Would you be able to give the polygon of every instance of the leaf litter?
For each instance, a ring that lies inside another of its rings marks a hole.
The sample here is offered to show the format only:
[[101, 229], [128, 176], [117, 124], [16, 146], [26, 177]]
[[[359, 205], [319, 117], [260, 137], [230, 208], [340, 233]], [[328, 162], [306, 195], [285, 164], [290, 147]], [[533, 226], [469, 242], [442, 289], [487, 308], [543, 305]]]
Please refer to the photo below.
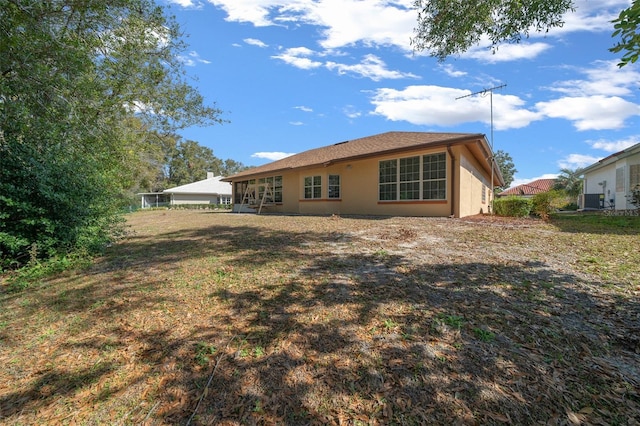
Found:
[[67, 272], [38, 282], [22, 293], [10, 293], [3, 284], [0, 304], [0, 422], [10, 424], [305, 424], [559, 424], [638, 424], [640, 420], [640, 311], [638, 304], [640, 259], [637, 229], [619, 233], [566, 231], [552, 222], [482, 216], [463, 219], [253, 215], [172, 210], [139, 212], [129, 216], [129, 234], [87, 270]]

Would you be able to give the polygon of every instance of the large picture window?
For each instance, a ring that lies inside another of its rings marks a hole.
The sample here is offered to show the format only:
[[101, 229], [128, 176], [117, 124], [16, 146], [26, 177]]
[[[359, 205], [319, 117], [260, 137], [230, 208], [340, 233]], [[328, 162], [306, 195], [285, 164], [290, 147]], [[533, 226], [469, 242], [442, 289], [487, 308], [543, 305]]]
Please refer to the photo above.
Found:
[[446, 153], [435, 154], [380, 161], [379, 166], [379, 201], [416, 200], [446, 200]]
[[310, 176], [304, 178], [304, 199], [317, 199], [321, 198], [322, 193], [321, 180], [321, 176]]

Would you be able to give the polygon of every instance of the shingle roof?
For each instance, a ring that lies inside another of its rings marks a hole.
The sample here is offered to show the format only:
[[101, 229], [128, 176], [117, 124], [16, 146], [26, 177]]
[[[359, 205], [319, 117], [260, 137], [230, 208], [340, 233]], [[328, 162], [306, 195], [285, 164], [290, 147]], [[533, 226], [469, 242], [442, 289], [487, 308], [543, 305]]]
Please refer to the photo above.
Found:
[[223, 177], [221, 176], [216, 176], [199, 181], [168, 189], [162, 192], [168, 193], [189, 194], [217, 194], [228, 195], [232, 194], [232, 188], [230, 183], [222, 181]]
[[529, 196], [534, 195], [545, 192], [551, 190], [555, 182], [555, 179], [538, 179], [526, 184], [522, 184], [508, 189], [498, 194], [499, 197], [512, 195], [521, 196]]
[[444, 146], [476, 140], [485, 140], [484, 134], [460, 133], [403, 132], [394, 131], [342, 142], [319, 148], [313, 149], [297, 154], [260, 166], [252, 168], [224, 179], [228, 181], [236, 180], [241, 177], [247, 177], [260, 174], [299, 168], [330, 164], [339, 161], [345, 161], [401, 151], [405, 151], [418, 148]]

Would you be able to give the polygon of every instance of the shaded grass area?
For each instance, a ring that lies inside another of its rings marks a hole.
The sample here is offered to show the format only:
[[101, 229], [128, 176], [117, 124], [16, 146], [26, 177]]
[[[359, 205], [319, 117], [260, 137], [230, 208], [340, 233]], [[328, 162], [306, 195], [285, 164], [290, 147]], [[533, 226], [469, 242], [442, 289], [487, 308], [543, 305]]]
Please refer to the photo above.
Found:
[[129, 236], [87, 270], [65, 273], [40, 281], [21, 293], [0, 292], [0, 419], [1, 423], [20, 423], [151, 424], [461, 424], [631, 424], [640, 420], [640, 337], [638, 221], [617, 231], [566, 216], [547, 223], [536, 221], [485, 221], [414, 218], [357, 218], [242, 215], [186, 211], [154, 211], [131, 214]]

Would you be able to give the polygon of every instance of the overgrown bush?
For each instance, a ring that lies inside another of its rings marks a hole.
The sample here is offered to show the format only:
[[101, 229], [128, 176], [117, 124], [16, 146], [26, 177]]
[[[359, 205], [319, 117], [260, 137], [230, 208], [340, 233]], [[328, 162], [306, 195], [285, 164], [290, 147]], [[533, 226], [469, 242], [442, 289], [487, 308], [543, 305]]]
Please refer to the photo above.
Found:
[[529, 216], [532, 208], [532, 203], [530, 199], [514, 196], [508, 196], [510, 197], [499, 198], [494, 201], [494, 213], [500, 216], [517, 217], [525, 217]]
[[532, 199], [532, 212], [544, 220], [548, 220], [550, 215], [567, 203], [567, 195], [565, 191], [559, 190], [553, 190], [542, 193], [536, 194]]

